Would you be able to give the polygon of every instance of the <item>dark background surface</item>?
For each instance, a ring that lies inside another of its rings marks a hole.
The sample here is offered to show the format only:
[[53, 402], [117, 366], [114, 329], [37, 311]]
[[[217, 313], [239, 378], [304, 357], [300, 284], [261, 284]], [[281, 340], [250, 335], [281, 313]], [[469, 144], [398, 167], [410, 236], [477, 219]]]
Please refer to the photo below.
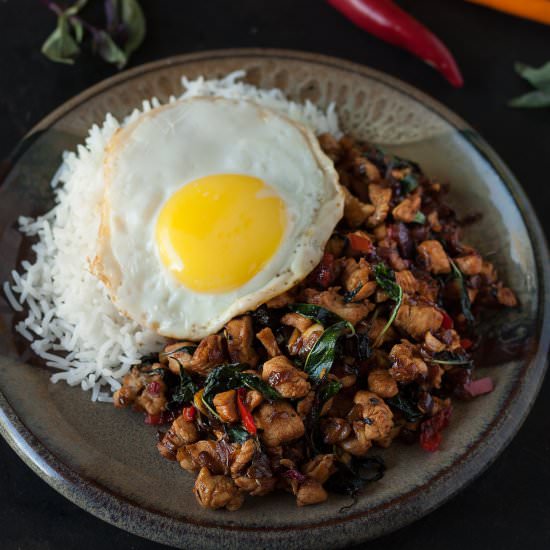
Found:
[[[436, 72], [414, 58], [359, 31], [320, 0], [280, 0], [270, 3], [257, 0], [202, 0], [198, 3], [179, 0], [142, 0], [149, 28], [147, 39], [131, 61], [131, 66], [176, 54], [224, 47], [273, 47], [307, 50], [338, 56], [369, 65], [404, 80], [430, 94], [462, 116], [490, 142], [523, 184], [546, 231], [550, 235], [550, 110], [513, 110], [506, 106], [507, 100], [530, 89], [512, 72], [515, 60], [538, 65], [550, 59], [550, 27], [513, 18], [456, 0], [405, 0], [399, 3], [433, 29], [454, 52], [467, 83], [463, 90], [453, 90]], [[488, 471], [455, 498], [421, 521], [368, 545], [371, 550], [444, 548], [448, 550], [486, 548], [538, 550], [550, 547], [550, 381], [547, 379], [530, 415], [514, 441]], [[64, 101], [115, 72], [100, 60], [84, 55], [74, 67], [53, 64], [40, 55], [40, 45], [55, 25], [54, 17], [35, 0], [0, 0], [0, 159], [6, 156], [28, 129]], [[136, 537], [101, 522], [64, 499], [31, 472], [4, 443], [0, 439], [0, 549], [78, 549], [105, 548], [154, 549], [163, 547]]]

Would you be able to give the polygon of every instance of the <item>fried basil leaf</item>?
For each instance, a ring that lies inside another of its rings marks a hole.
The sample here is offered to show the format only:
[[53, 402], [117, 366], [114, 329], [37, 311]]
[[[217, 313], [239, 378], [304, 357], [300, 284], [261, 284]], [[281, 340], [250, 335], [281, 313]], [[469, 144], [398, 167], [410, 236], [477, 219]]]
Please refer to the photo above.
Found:
[[386, 404], [400, 411], [408, 422], [415, 422], [423, 417], [423, 413], [419, 410], [415, 402], [409, 397], [406, 397], [400, 393], [395, 396], [390, 398], [385, 399]]
[[349, 303], [353, 301], [356, 296], [361, 290], [363, 288], [363, 284], [361, 282], [356, 288], [344, 294], [344, 301], [345, 303]]
[[390, 317], [375, 341], [375, 348], [380, 342], [381, 344], [384, 335], [395, 320], [403, 299], [403, 289], [395, 282], [395, 272], [382, 263], [378, 263], [374, 268], [376, 282], [388, 296], [392, 300], [396, 302], [395, 306]]
[[208, 375], [205, 381], [202, 399], [211, 407], [213, 407], [213, 399], [217, 393], [227, 391], [231, 389], [235, 389], [242, 386], [238, 375], [249, 366], [248, 365], [239, 363], [229, 364], [221, 365], [213, 369]]
[[257, 376], [247, 373], [239, 373], [238, 377], [237, 377], [240, 383], [239, 387], [244, 386], [250, 389], [259, 391], [265, 397], [270, 400], [274, 400], [281, 399], [282, 397], [277, 390], [276, 390]]
[[373, 456], [364, 459], [352, 458], [348, 464], [341, 462], [337, 463], [337, 472], [331, 476], [324, 485], [329, 491], [350, 496], [355, 499], [363, 488], [369, 483], [377, 481], [383, 477], [385, 470], [385, 464], [382, 458]]
[[251, 436], [248, 431], [243, 428], [239, 426], [229, 426], [225, 430], [231, 442], [236, 443], [243, 443], [248, 440]]
[[311, 304], [301, 303], [296, 303], [288, 306], [290, 310], [303, 316], [319, 323], [325, 327], [327, 327], [343, 321], [341, 317], [323, 307]]
[[184, 368], [180, 364], [180, 368], [179, 377], [180, 377], [179, 384], [174, 391], [172, 395], [172, 403], [184, 404], [185, 403], [193, 403], [194, 394], [198, 391], [198, 388]]
[[475, 322], [475, 320], [471, 310], [471, 302], [467, 290], [462, 272], [458, 268], [454, 262], [450, 260], [454, 278], [457, 279], [460, 287], [460, 300], [462, 312], [468, 324], [473, 325]]
[[333, 365], [337, 352], [337, 347], [339, 339], [350, 330], [354, 332], [353, 326], [348, 321], [341, 321], [326, 329], [308, 354], [304, 368], [304, 370], [315, 383], [321, 382], [330, 371]]

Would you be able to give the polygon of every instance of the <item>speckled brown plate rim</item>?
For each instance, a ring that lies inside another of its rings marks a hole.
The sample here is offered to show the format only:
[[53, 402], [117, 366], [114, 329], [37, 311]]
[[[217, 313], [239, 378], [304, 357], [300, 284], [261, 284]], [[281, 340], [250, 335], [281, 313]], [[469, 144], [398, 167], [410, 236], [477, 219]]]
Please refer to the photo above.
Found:
[[[527, 228], [535, 256], [540, 291], [535, 339], [538, 345], [524, 365], [517, 384], [503, 404], [494, 422], [488, 425], [472, 445], [448, 467], [427, 483], [368, 511], [370, 522], [361, 521], [367, 513], [349, 513], [336, 520], [285, 528], [246, 528], [238, 526], [222, 526], [208, 522], [184, 522], [146, 509], [81, 476], [58, 459], [36, 438], [31, 429], [19, 419], [6, 399], [0, 391], [0, 433], [28, 466], [51, 486], [74, 503], [103, 520], [141, 536], [169, 544], [181, 545], [188, 537], [201, 536], [206, 547], [223, 540], [244, 547], [297, 545], [301, 548], [335, 546], [351, 540], [358, 542], [398, 529], [427, 514], [453, 496], [486, 469], [499, 455], [519, 429], [530, 410], [544, 377], [550, 341], [550, 295], [550, 261], [545, 237], [530, 203], [518, 182], [491, 147], [461, 119], [433, 99], [407, 84], [370, 68], [336, 58], [310, 53], [287, 50], [263, 49], [229, 49], [203, 52], [173, 57], [144, 65], [107, 79], [69, 100], [45, 118], [30, 131], [13, 153], [0, 176], [0, 185], [16, 162], [20, 154], [29, 148], [36, 137], [69, 112], [112, 86], [171, 65], [184, 65], [189, 62], [244, 57], [287, 59], [351, 72], [385, 84], [412, 98], [448, 122], [486, 159], [502, 181], [518, 209]], [[341, 537], [338, 525], [353, 525], [353, 536]], [[304, 530], [310, 530], [314, 536], [304, 541]], [[392, 508], [399, 509], [399, 514], [392, 514]], [[373, 528], [373, 521], [380, 528]]]

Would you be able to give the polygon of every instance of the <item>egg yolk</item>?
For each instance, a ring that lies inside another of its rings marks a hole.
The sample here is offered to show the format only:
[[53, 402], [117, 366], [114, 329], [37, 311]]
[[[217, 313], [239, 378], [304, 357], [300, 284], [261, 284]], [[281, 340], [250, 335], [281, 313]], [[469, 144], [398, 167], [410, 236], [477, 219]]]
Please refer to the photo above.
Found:
[[201, 178], [188, 183], [173, 194], [162, 208], [156, 224], [156, 240], [161, 260], [174, 277], [189, 289], [200, 292], [219, 293], [229, 291], [243, 285], [253, 278], [271, 259], [282, 241], [287, 219], [285, 203], [274, 189], [258, 178], [239, 174], [219, 174]]

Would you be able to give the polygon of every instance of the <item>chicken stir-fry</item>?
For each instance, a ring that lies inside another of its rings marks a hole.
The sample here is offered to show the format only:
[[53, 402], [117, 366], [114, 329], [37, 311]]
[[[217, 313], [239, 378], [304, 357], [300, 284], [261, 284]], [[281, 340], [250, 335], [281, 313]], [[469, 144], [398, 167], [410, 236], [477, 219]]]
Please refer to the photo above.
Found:
[[472, 380], [476, 317], [484, 308], [517, 305], [516, 295], [499, 280], [495, 267], [470, 246], [461, 242], [461, 225], [453, 211], [442, 201], [447, 187], [426, 177], [416, 164], [381, 153], [378, 149], [345, 136], [339, 141], [329, 135], [320, 136], [320, 144], [336, 165], [345, 196], [344, 216], [328, 242], [322, 260], [305, 281], [256, 309], [227, 323], [223, 330], [198, 342], [172, 342], [156, 356], [133, 367], [114, 396], [114, 405], [145, 412], [147, 424], [168, 425], [167, 431], [159, 433], [159, 454], [197, 475], [193, 492], [203, 508], [237, 510], [248, 496], [262, 496], [281, 488], [295, 496], [298, 507], [324, 502], [330, 491], [354, 494], [368, 478], [358, 472], [375, 468], [370, 480], [381, 477], [383, 466], [372, 449], [389, 447], [394, 440], [417, 441], [427, 451], [436, 451], [450, 419], [453, 399], [468, 399], [493, 385]]

